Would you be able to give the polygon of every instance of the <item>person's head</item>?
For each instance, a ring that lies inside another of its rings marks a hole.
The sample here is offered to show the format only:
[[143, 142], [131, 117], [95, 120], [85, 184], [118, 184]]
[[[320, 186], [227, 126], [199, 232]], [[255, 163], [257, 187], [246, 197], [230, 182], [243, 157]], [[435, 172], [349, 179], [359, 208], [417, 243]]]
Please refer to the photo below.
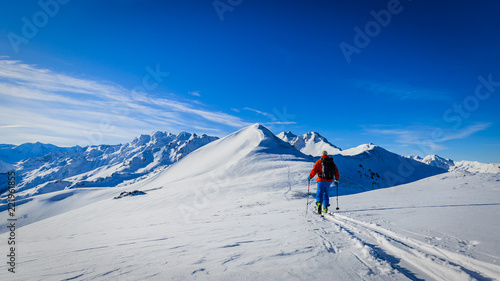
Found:
[[328, 154], [328, 152], [326, 151], [322, 151], [322, 156], [327, 156]]

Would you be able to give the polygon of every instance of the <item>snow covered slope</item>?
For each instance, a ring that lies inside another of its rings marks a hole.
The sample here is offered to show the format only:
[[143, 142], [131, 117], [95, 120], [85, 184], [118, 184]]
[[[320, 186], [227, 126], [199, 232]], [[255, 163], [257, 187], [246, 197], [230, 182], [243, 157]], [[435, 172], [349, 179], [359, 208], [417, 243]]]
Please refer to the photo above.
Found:
[[371, 143], [348, 149], [342, 150], [331, 144], [324, 138], [317, 133], [312, 132], [300, 136], [296, 136], [290, 132], [283, 132], [276, 136], [290, 144], [303, 153], [318, 156], [324, 150], [328, 151], [333, 158], [339, 169], [344, 184], [349, 187], [351, 192], [356, 192], [363, 191], [375, 188], [383, 188], [415, 181], [427, 177], [443, 173], [449, 169], [424, 164], [420, 161], [404, 157], [388, 151], [378, 146]]
[[[91, 146], [83, 148], [77, 147], [68, 151], [55, 150], [45, 155], [26, 159], [16, 164], [19, 177], [18, 181], [19, 195], [23, 197], [70, 188], [75, 188], [103, 186], [115, 186], [123, 182], [136, 179], [156, 169], [165, 167], [174, 163], [191, 152], [217, 138], [204, 135], [200, 136], [184, 132], [177, 135], [158, 131], [148, 135], [142, 135], [123, 145], [107, 145]], [[0, 191], [7, 189], [4, 182], [0, 187]]]
[[366, 189], [377, 188], [383, 188], [411, 182], [442, 173], [447, 170], [425, 164], [415, 160], [404, 157], [388, 151], [374, 144], [366, 144], [342, 151], [338, 154], [333, 156], [334, 160], [338, 167], [341, 173], [352, 181], [362, 186]]
[[[446, 173], [401, 186], [361, 193], [339, 196], [341, 213], [322, 218], [313, 213], [314, 198], [307, 199], [307, 177], [314, 160], [277, 138], [265, 128], [256, 124], [199, 148], [168, 168], [128, 186], [103, 189], [71, 189], [36, 196], [19, 208], [17, 233], [19, 237], [15, 275], [7, 272], [8, 264], [0, 263], [0, 279], [13, 280], [323, 280], [491, 280], [500, 277], [500, 247], [496, 214], [500, 211], [499, 175], [472, 175], [460, 173]], [[4, 221], [0, 221], [0, 237], [3, 241], [9, 234]], [[141, 194], [114, 199], [123, 192], [137, 190], [144, 191], [130, 194]], [[375, 148], [362, 153], [345, 156], [350, 157], [373, 153]], [[341, 181], [340, 190], [343, 195], [345, 187]]]
[[4, 162], [0, 160], [0, 173], [6, 173], [10, 171], [15, 170], [15, 167], [12, 165]]
[[288, 163], [286, 166], [275, 165], [281, 161], [299, 161], [301, 166], [305, 163], [309, 166], [312, 158], [301, 153], [288, 144], [278, 138], [266, 128], [259, 124], [255, 124], [238, 131], [222, 139], [213, 142], [195, 151], [178, 163], [170, 167], [155, 180], [159, 183], [169, 181], [181, 182], [187, 180], [202, 178], [206, 185], [210, 185], [211, 182], [222, 180], [229, 183], [233, 178], [237, 178], [237, 180], [241, 185], [249, 175], [250, 179], [249, 182], [253, 182], [258, 174], [265, 180], [276, 181], [275, 176], [280, 174], [280, 171], [288, 167]]
[[[367, 263], [366, 277], [361, 275], [359, 279], [378, 279], [392, 270], [398, 271], [405, 275], [405, 280], [498, 280], [500, 276], [500, 245], [497, 233], [500, 229], [497, 214], [500, 210], [500, 175], [482, 174], [473, 175], [457, 171], [438, 175], [415, 182], [386, 189], [381, 189], [359, 194], [342, 197], [342, 206], [347, 211], [327, 218], [335, 227], [365, 248], [367, 254], [360, 257]], [[380, 279], [391, 280], [390, 275]]]
[[318, 133], [314, 132], [310, 132], [305, 134], [301, 136], [297, 136], [289, 131], [287, 132], [283, 132], [277, 135], [277, 137], [290, 144], [297, 149], [303, 153], [307, 155], [320, 156], [322, 151], [328, 151], [329, 155], [337, 154], [342, 150], [331, 143], [329, 143], [327, 139], [323, 137]]
[[500, 174], [500, 164], [498, 163], [481, 163], [477, 161], [455, 161], [454, 164], [455, 164], [451, 169], [451, 170], [455, 170], [468, 172], [473, 173], [487, 173]]
[[460, 171], [474, 173], [492, 173], [496, 174], [500, 173], [500, 164], [490, 163], [482, 163], [475, 161], [455, 161], [448, 159], [435, 155], [429, 155], [423, 158], [416, 156], [410, 156], [408, 157], [426, 164], [444, 169], [450, 171]]

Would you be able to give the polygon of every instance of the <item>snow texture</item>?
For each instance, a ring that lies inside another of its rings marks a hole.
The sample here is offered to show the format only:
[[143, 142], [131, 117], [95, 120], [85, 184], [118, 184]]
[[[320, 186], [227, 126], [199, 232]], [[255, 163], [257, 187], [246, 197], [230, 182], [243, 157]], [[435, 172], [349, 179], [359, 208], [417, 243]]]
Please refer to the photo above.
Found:
[[[500, 210], [500, 174], [451, 172], [394, 154], [374, 145], [334, 155], [341, 174], [338, 200], [341, 211], [323, 217], [314, 214], [314, 184], [308, 190], [306, 178], [316, 159], [302, 153], [260, 125], [255, 124], [221, 139], [213, 141], [186, 155], [179, 161], [155, 173], [149, 173], [127, 186], [117, 186], [70, 189], [38, 194], [28, 198], [16, 209], [18, 242], [16, 274], [9, 273], [6, 262], [0, 264], [0, 280], [498, 280], [500, 276], [500, 252], [498, 214]], [[374, 189], [364, 186], [362, 181], [354, 182], [349, 173], [359, 174], [357, 169], [371, 177], [370, 171], [387, 169], [408, 183]], [[7, 223], [4, 219], [0, 224], [1, 251], [6, 253]], [[127, 194], [132, 190], [145, 193], [139, 196], [126, 196], [114, 201], [117, 194]], [[336, 190], [331, 187], [332, 211], [337, 203], [334, 196]], [[6, 205], [0, 205], [1, 216], [7, 218]], [[140, 143], [149, 143], [146, 137]]]

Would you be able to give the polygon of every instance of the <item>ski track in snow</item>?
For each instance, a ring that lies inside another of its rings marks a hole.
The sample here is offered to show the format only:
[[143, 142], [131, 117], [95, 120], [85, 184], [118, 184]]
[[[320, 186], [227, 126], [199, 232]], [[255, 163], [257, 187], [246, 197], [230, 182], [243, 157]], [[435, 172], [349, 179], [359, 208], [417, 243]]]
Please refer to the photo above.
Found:
[[392, 270], [396, 270], [411, 280], [426, 280], [430, 278], [436, 280], [498, 280], [500, 276], [500, 266], [484, 262], [425, 243], [383, 228], [375, 224], [356, 220], [344, 215], [337, 213], [323, 217], [330, 221], [342, 232], [346, 233], [359, 249], [362, 254], [351, 252], [357, 259], [368, 268], [368, 275], [379, 274], [390, 274]]

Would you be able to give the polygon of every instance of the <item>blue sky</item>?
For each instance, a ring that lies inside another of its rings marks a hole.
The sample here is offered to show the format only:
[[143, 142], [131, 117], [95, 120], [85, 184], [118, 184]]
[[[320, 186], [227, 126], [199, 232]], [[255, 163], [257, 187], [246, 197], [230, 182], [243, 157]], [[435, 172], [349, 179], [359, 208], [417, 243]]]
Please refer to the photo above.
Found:
[[250, 1], [246, 0], [184, 1], [111, 0], [107, 1], [48, 0], [34, 1], [21, 0], [0, 2], [0, 143], [42, 142], [68, 146], [106, 143], [111, 144], [127, 142], [136, 136], [158, 130], [173, 132], [186, 131], [221, 136], [253, 123], [262, 123], [276, 133], [292, 130], [296, 135], [315, 130], [343, 149], [371, 142], [400, 154], [436, 154], [456, 160], [471, 160], [500, 163], [500, 37], [498, 30], [500, 19], [497, 15], [500, 5], [497, 1], [326, 1]]

